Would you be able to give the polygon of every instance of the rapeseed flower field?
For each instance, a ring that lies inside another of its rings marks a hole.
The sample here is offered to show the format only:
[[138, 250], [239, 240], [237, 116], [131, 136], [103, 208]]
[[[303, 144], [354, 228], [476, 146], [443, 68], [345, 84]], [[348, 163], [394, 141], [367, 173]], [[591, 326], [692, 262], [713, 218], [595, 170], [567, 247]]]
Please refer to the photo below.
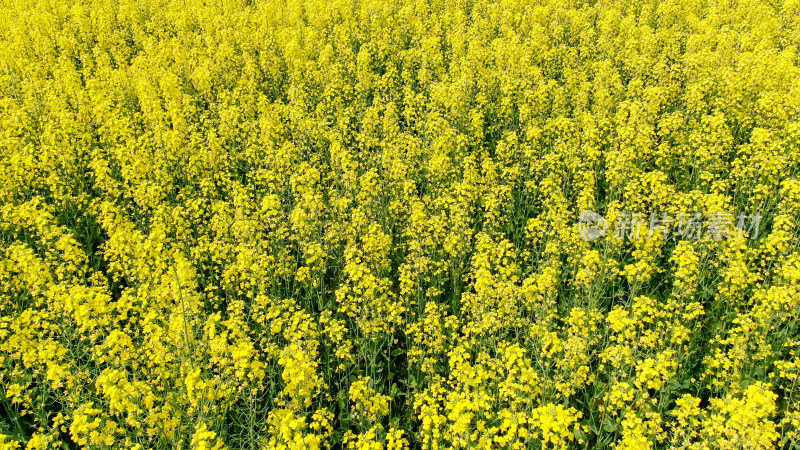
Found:
[[0, 381], [0, 449], [722, 449], [800, 449], [800, 1], [792, 0], [0, 0]]

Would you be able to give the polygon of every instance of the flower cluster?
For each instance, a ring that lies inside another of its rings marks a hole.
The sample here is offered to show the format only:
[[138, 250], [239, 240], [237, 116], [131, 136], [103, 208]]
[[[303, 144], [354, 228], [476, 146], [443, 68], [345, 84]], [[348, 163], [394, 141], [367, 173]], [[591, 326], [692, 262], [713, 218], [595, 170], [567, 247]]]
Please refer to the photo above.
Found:
[[[800, 3], [796, 0], [705, 2], [682, 0], [523, 1], [279, 0], [15, 0], [1, 2], [0, 59], [0, 448], [287, 449], [793, 448], [800, 440], [800, 238]], [[602, 223], [619, 225], [601, 239]]]

